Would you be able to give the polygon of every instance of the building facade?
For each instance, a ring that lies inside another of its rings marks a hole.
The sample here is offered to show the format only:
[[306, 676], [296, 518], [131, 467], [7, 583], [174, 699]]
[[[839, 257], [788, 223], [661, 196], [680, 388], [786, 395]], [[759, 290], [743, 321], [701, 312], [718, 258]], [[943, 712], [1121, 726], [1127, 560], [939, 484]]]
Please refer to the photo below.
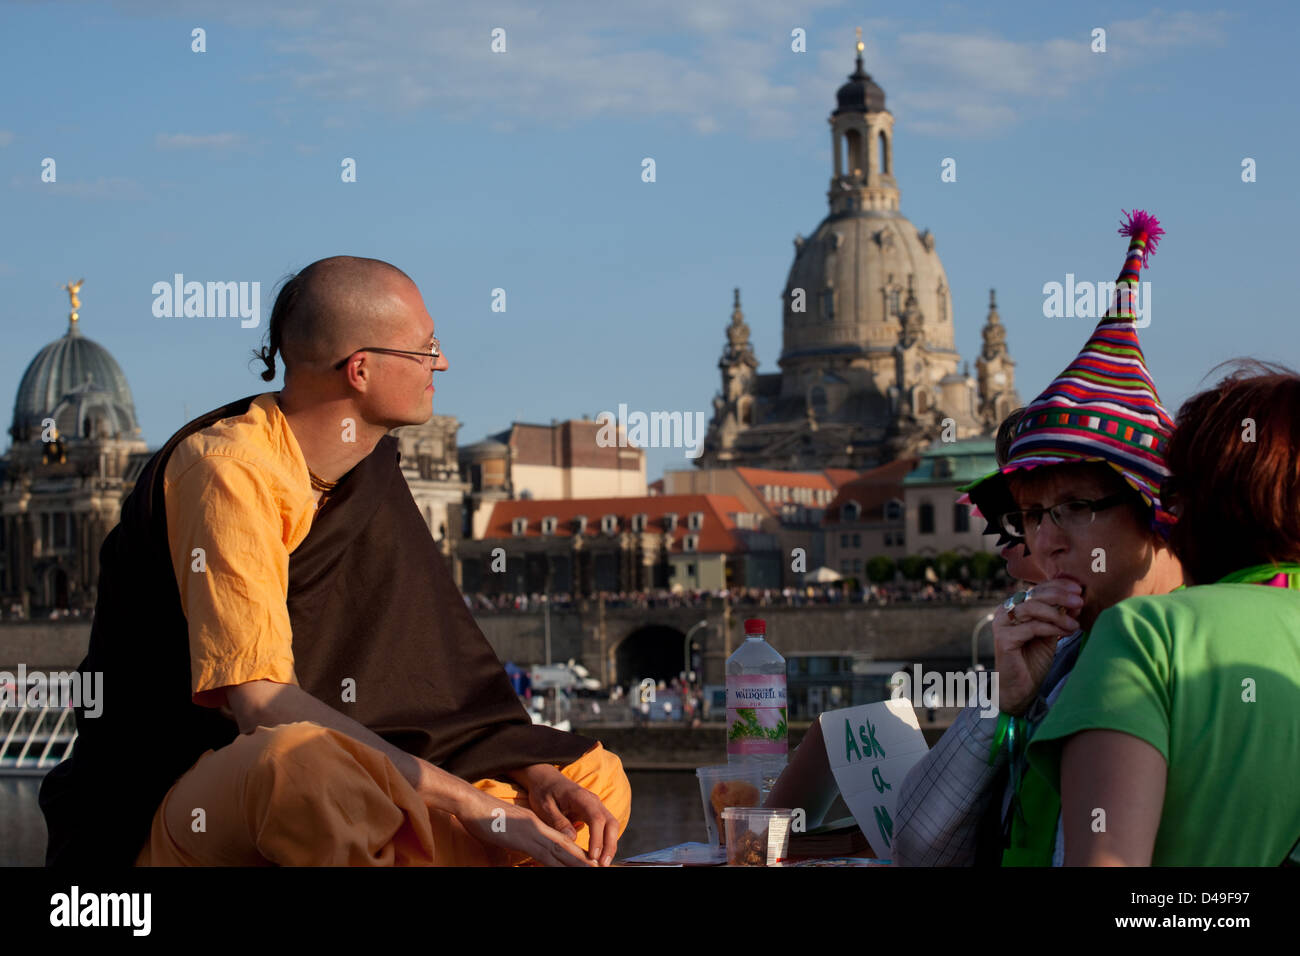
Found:
[[603, 423], [582, 419], [542, 425], [516, 422], [508, 429], [459, 450], [461, 477], [468, 487], [465, 534], [474, 539], [483, 538], [495, 503], [512, 499], [579, 499], [609, 497], [644, 497], [647, 493], [645, 451], [625, 443], [621, 433], [619, 445], [603, 445], [597, 440]]
[[101, 544], [118, 521], [121, 504], [149, 456], [138, 425], [131, 392], [121, 368], [107, 349], [83, 335], [80, 326], [80, 282], [68, 284], [72, 307], [66, 334], [43, 348], [29, 364], [20, 381], [15, 398], [8, 451], [0, 461], [0, 600], [6, 613], [29, 617], [67, 610], [87, 610], [94, 607]]
[[863, 69], [860, 42], [855, 71], [837, 93], [837, 106], [830, 116], [831, 171], [828, 214], [809, 237], [795, 237], [795, 255], [782, 295], [783, 346], [776, 373], [760, 373], [737, 291], [720, 366], [722, 386], [697, 467], [710, 468], [740, 465], [799, 470], [846, 468], [860, 472], [919, 451], [938, 437], [963, 438], [993, 433], [1001, 410], [1017, 407], [1013, 366], [997, 311], [991, 307], [975, 379], [969, 375], [955, 346], [953, 302], [933, 232], [916, 228], [900, 211], [900, 194], [893, 161], [894, 116], [885, 108], [885, 93]]
[[906, 527], [907, 554], [930, 557], [949, 551], [965, 556], [981, 551], [995, 553], [996, 536], [983, 534], [984, 522], [971, 519], [970, 505], [957, 503], [960, 493], [957, 488], [997, 469], [994, 439], [980, 438], [951, 442], [936, 442], [922, 452], [917, 465], [902, 481]]
[[460, 550], [464, 591], [489, 595], [544, 592], [590, 598], [599, 592], [635, 592], [661, 589], [714, 590], [726, 587], [779, 587], [781, 557], [776, 536], [762, 530], [763, 514], [748, 510], [738, 497], [719, 494], [670, 494], [653, 496], [588, 499], [510, 500], [495, 503], [481, 539], [462, 542]]
[[[81, 334], [79, 283], [69, 284], [72, 305], [66, 334], [43, 348], [27, 366], [16, 392], [8, 451], [0, 459], [0, 607], [7, 616], [42, 617], [65, 611], [89, 612], [95, 607], [101, 546], [120, 518], [121, 506], [153, 454], [142, 437], [128, 381], [110, 351]], [[396, 428], [403, 473], [428, 527], [446, 555], [453, 557], [463, 524], [463, 508], [469, 485], [459, 477], [455, 417], [438, 415], [425, 424]]]

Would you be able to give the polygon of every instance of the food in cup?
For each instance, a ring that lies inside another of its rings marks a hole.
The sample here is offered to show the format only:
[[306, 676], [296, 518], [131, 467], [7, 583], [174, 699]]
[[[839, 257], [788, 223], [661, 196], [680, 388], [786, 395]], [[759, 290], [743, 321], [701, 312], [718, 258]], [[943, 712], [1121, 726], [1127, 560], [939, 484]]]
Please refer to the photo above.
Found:
[[740, 780], [721, 780], [714, 785], [710, 794], [710, 802], [713, 809], [721, 844], [726, 845], [725, 830], [722, 821], [723, 811], [730, 807], [758, 807], [760, 793], [758, 787], [742, 779]]
[[788, 857], [790, 829], [794, 814], [794, 810], [732, 807], [723, 811], [723, 819], [727, 850], [727, 864], [734, 866], [781, 866]]
[[762, 769], [758, 764], [748, 765], [723, 764], [697, 768], [696, 772], [700, 790], [703, 818], [710, 845], [717, 847], [725, 845], [721, 814], [730, 806], [759, 806], [763, 797], [763, 778]]

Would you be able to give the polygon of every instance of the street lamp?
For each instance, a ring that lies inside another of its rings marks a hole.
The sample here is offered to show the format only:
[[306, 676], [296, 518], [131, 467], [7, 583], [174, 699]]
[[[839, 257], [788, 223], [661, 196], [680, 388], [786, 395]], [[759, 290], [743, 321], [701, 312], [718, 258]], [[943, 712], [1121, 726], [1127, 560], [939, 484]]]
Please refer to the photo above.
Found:
[[991, 611], [983, 616], [974, 626], [971, 639], [972, 653], [972, 670], [977, 669], [978, 665], [978, 641], [979, 635], [985, 624], [991, 623], [995, 616], [995, 612]]
[[701, 628], [707, 626], [708, 620], [702, 620], [690, 628], [686, 634], [684, 640], [684, 671], [688, 678], [692, 671], [690, 657], [690, 644], [692, 635]]
[[551, 641], [550, 610], [551, 575], [551, 557], [549, 552], [544, 552], [545, 562], [544, 589], [544, 627], [546, 664], [550, 665], [552, 660]]

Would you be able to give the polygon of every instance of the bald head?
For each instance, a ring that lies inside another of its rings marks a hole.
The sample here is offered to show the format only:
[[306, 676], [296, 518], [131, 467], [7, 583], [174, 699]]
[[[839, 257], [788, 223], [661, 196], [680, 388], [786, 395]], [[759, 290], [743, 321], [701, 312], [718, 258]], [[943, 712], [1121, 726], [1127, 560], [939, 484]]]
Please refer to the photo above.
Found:
[[263, 380], [274, 379], [274, 356], [278, 350], [286, 365], [286, 379], [296, 371], [326, 371], [332, 364], [358, 348], [392, 340], [401, 320], [402, 306], [397, 296], [413, 282], [402, 270], [382, 260], [338, 255], [313, 262], [287, 281], [277, 297], [269, 322], [269, 346], [257, 354], [268, 364]]

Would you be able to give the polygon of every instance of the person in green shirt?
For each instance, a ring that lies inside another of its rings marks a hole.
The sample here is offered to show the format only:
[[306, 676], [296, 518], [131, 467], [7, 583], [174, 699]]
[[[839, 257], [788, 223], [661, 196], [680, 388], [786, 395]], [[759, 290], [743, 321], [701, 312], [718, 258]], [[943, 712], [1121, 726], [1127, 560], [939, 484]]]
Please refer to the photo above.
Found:
[[1242, 365], [1217, 385], [1191, 398], [1178, 413], [1166, 460], [1172, 473], [1160, 497], [1177, 517], [1169, 538], [1190, 586], [1174, 593], [1132, 597], [1098, 615], [1068, 683], [1028, 745], [1028, 762], [1060, 792], [1066, 865], [1278, 865], [1286, 860], [1300, 837], [1300, 375], [1286, 368], [1255, 362]]
[[[1118, 232], [1130, 239], [1112, 303], [1074, 360], [1028, 405], [1016, 423], [1007, 461], [1000, 469], [962, 488], [985, 514], [997, 514], [998, 524], [1008, 536], [1021, 541], [1042, 575], [1035, 587], [1014, 596], [997, 612], [993, 624], [1000, 711], [995, 727], [975, 726], [962, 749], [980, 759], [987, 752], [986, 767], [1007, 767], [1008, 797], [991, 806], [981, 822], [974, 862], [997, 860], [1003, 866], [1048, 866], [1065, 858], [1058, 792], [1027, 760], [1026, 748], [1068, 684], [1082, 637], [1108, 608], [1132, 596], [1164, 594], [1183, 585], [1183, 572], [1167, 541], [1175, 519], [1162, 504], [1161, 489], [1170, 473], [1164, 459], [1175, 423], [1160, 401], [1139, 341], [1134, 304], [1139, 275], [1164, 231], [1154, 216], [1143, 210], [1128, 212]], [[964, 774], [967, 792], [985, 780], [969, 771]], [[942, 815], [927, 808], [924, 818]]]

